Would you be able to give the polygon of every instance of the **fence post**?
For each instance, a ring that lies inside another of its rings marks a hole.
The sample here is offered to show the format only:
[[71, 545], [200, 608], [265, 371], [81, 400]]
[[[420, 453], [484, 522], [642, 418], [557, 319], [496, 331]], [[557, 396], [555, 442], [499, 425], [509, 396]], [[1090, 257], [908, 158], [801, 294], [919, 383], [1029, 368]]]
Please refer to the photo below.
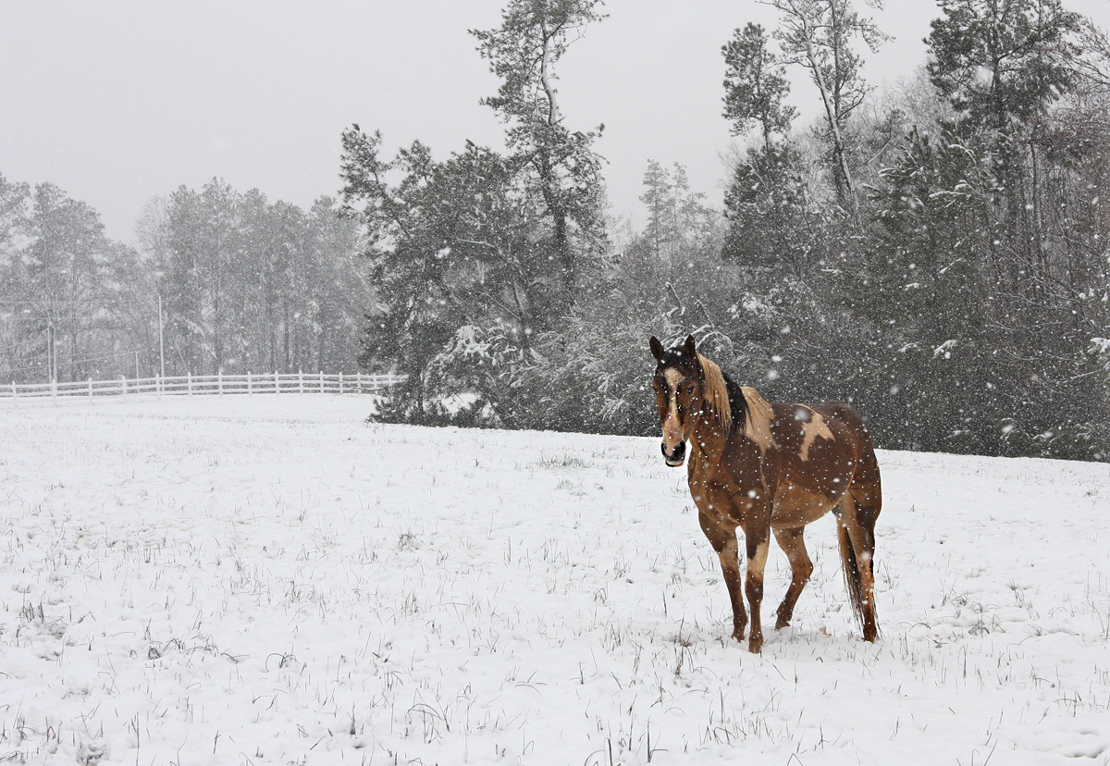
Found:
[[320, 392], [322, 395], [325, 391], [324, 385], [325, 387], [324, 374], [322, 370], [319, 374]]
[[275, 390], [275, 394], [280, 394], [280, 380], [278, 371], [275, 370], [274, 375]]
[[223, 394], [223, 385], [222, 372], [222, 368], [218, 370], [217, 380], [218, 378], [218, 391], [220, 396], [224, 395]]
[[299, 370], [298, 375], [299, 389], [299, 393], [304, 394], [304, 379], [303, 370]]
[[12, 389], [12, 393], [13, 399], [18, 398], [18, 393], [17, 386], [14, 380], [13, 380], [11, 385]]
[[343, 374], [341, 371], [339, 374], [339, 393], [342, 394], [344, 393], [344, 389], [343, 385], [344, 383]]
[[247, 373], [247, 389], [248, 395], [252, 395], [252, 378], [251, 373], [249, 370]]
[[126, 377], [121, 375], [121, 389], [122, 395], [126, 396], [127, 390]]
[[88, 396], [91, 398], [93, 395], [93, 382], [91, 376], [88, 379]]
[[187, 371], [187, 395], [192, 396], [193, 391], [191, 371]]

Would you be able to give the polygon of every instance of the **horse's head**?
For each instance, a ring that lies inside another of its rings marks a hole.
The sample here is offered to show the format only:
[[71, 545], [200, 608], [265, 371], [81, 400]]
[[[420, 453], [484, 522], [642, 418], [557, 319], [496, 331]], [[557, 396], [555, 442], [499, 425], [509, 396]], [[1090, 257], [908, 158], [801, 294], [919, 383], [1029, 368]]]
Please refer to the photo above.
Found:
[[685, 460], [686, 442], [691, 437], [694, 416], [702, 409], [705, 373], [696, 350], [694, 339], [691, 334], [683, 345], [666, 350], [657, 338], [651, 337], [650, 349], [658, 364], [652, 381], [662, 428], [662, 452], [667, 465], [673, 467], [681, 466]]

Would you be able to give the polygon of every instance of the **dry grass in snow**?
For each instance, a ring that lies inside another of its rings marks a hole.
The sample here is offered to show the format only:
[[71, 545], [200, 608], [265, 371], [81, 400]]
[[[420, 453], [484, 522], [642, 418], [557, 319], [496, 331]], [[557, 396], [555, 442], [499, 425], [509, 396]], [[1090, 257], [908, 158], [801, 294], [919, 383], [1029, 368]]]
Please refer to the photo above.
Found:
[[[755, 764], [1005, 764], [1110, 763], [1110, 564], [1107, 557], [1110, 466], [881, 452], [886, 506], [877, 526], [880, 642], [864, 644], [847, 608], [831, 519], [809, 527], [807, 538], [817, 568], [789, 629], [769, 635], [761, 657], [728, 640], [730, 614], [715, 555], [701, 536], [681, 472], [663, 467], [656, 440], [367, 425], [365, 398], [286, 395], [11, 404], [0, 417], [0, 761], [61, 764], [514, 763], [582, 766], [735, 762]], [[767, 620], [789, 581], [785, 559], [773, 547], [764, 612]]]

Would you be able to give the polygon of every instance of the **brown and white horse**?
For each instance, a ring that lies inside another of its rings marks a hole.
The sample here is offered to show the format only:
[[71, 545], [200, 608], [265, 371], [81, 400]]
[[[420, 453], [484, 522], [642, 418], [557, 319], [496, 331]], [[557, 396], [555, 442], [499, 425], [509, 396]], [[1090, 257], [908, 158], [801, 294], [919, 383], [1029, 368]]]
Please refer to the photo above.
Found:
[[793, 579], [777, 612], [776, 630], [789, 624], [797, 599], [814, 569], [803, 540], [804, 527], [831, 511], [836, 515], [840, 551], [849, 597], [867, 642], [877, 637], [873, 573], [874, 527], [881, 508], [880, 474], [872, 442], [860, 415], [846, 403], [788, 404], [767, 402], [754, 388], [737, 386], [715, 363], [698, 353], [691, 335], [682, 346], [667, 349], [653, 336], [649, 343], [657, 364], [653, 382], [663, 434], [662, 452], [668, 466], [682, 466], [689, 442], [688, 481], [703, 531], [718, 555], [733, 609], [735, 639], [743, 641], [748, 618], [743, 601], [736, 529], [743, 529], [748, 566], [743, 590], [751, 611], [750, 652], [760, 652], [763, 643], [760, 610], [770, 534], [774, 534], [791, 565]]

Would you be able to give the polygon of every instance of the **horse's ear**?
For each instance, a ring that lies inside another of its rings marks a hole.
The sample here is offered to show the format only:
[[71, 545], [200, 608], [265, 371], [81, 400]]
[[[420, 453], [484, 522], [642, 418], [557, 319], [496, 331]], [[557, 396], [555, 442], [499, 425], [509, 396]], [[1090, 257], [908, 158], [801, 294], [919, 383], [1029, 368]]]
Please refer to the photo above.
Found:
[[658, 361], [662, 361], [665, 351], [661, 342], [653, 335], [650, 339], [650, 348], [654, 358]]
[[695, 346], [695, 341], [692, 334], [687, 336], [687, 338], [684, 344], [684, 352], [689, 359], [696, 360], [697, 358], [697, 354]]

